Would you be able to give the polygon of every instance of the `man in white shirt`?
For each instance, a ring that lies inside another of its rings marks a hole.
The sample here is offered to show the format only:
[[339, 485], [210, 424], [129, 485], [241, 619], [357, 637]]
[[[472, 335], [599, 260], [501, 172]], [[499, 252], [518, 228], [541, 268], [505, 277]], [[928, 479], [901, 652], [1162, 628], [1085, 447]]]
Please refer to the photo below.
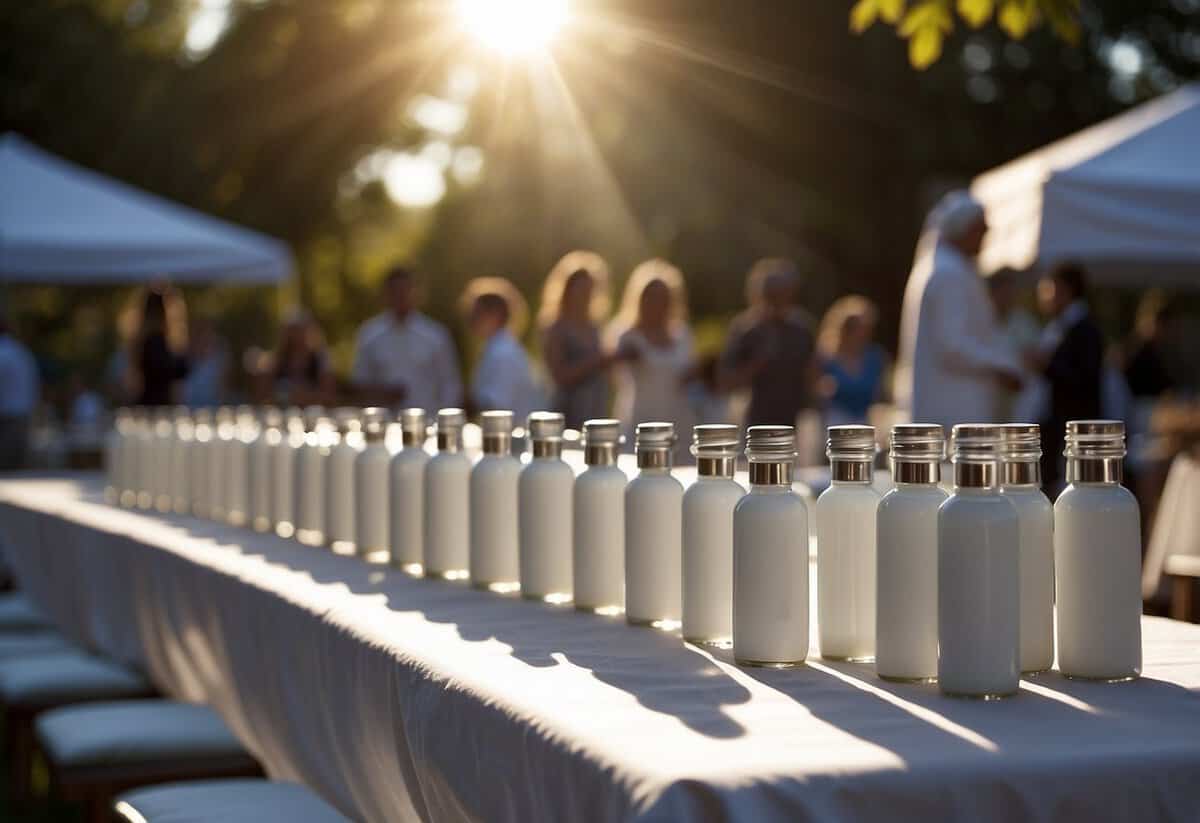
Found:
[[983, 207], [964, 190], [948, 193], [929, 215], [904, 296], [895, 390], [898, 405], [916, 422], [943, 424], [948, 434], [955, 423], [997, 421], [1000, 390], [1016, 391], [1021, 386], [1021, 367], [1017, 353], [1010, 350], [998, 328], [992, 304], [974, 263], [987, 230]]
[[401, 405], [423, 408], [432, 415], [440, 408], [457, 407], [462, 401], [462, 388], [456, 352], [452, 339], [444, 327], [416, 310], [414, 275], [405, 268], [395, 267], [382, 284], [386, 310], [363, 325], [358, 334], [351, 378], [364, 402], [390, 406]]
[[31, 419], [40, 398], [40, 382], [36, 362], [27, 348], [11, 334], [6, 315], [0, 309], [0, 471], [20, 469], [25, 465], [28, 451]]
[[515, 425], [524, 427], [530, 412], [542, 409], [541, 394], [534, 380], [528, 356], [512, 331], [521, 327], [525, 313], [524, 300], [510, 282], [502, 278], [478, 278], [470, 283], [464, 293], [468, 325], [472, 335], [483, 341], [483, 350], [472, 378], [470, 404], [473, 411], [509, 410], [513, 412]]

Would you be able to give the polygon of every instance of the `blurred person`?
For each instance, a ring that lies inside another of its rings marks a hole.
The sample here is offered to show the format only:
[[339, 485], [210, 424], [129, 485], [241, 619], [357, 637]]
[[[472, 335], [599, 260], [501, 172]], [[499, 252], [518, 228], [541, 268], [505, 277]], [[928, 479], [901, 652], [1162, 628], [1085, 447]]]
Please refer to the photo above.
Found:
[[1168, 332], [1174, 318], [1174, 313], [1165, 294], [1157, 289], [1146, 293], [1139, 303], [1133, 333], [1125, 343], [1121, 355], [1124, 375], [1133, 397], [1139, 400], [1153, 399], [1173, 390], [1176, 386], [1167, 363], [1166, 353]]
[[1068, 420], [1102, 418], [1105, 351], [1103, 335], [1091, 314], [1087, 299], [1086, 273], [1080, 264], [1067, 263], [1057, 267], [1037, 284], [1039, 307], [1048, 320], [1036, 349], [1026, 357], [1029, 368], [1046, 379], [1048, 394], [1046, 412], [1041, 422], [1043, 435], [1043, 484], [1049, 490], [1056, 490], [1061, 484], [1061, 468], [1065, 426]]
[[795, 425], [800, 411], [812, 405], [817, 373], [813, 320], [796, 304], [800, 278], [796, 262], [781, 258], [766, 258], [755, 263], [747, 276], [747, 309], [733, 319], [718, 369], [718, 387], [725, 393], [749, 388], [750, 396], [743, 423], [746, 427], [765, 424]]
[[438, 408], [458, 406], [462, 401], [462, 385], [454, 342], [445, 328], [416, 309], [416, 274], [402, 266], [395, 266], [386, 276], [382, 288], [385, 310], [362, 325], [357, 337], [351, 378], [365, 403], [388, 406], [403, 405], [423, 408], [432, 413]]
[[16, 470], [26, 466], [29, 451], [31, 422], [40, 400], [41, 386], [37, 364], [31, 352], [14, 334], [4, 309], [0, 307], [0, 388], [0, 450], [0, 471]]
[[566, 254], [550, 272], [543, 287], [537, 322], [539, 329], [543, 359], [553, 385], [550, 408], [564, 414], [567, 427], [580, 429], [585, 420], [606, 417], [609, 412], [609, 371], [616, 361], [616, 355], [603, 349], [599, 328], [609, 312], [609, 270], [603, 259], [593, 252], [577, 250]]
[[206, 318], [194, 318], [189, 328], [189, 371], [183, 383], [181, 401], [189, 407], [216, 407], [224, 402], [226, 388], [229, 358], [228, 346], [218, 334], [211, 321]]
[[[1041, 326], [1034, 314], [1022, 305], [1019, 283], [1022, 273], [1008, 266], [991, 275], [986, 281], [1001, 336], [1006, 340], [1011, 351], [1022, 357], [1028, 352], [1036, 348], [1041, 331]], [[1045, 399], [1045, 387], [1037, 376], [1026, 372], [1022, 378], [1022, 387], [1016, 392], [1001, 387], [997, 392], [997, 420], [1015, 422], [1039, 420]]]
[[996, 316], [975, 263], [988, 227], [982, 205], [964, 190], [947, 193], [927, 216], [903, 299], [900, 342], [895, 381], [896, 405], [913, 421], [940, 424], [949, 432], [956, 423], [996, 421], [1000, 412], [999, 391], [1019, 391], [1022, 375], [1018, 354], [1012, 350], [997, 325]]
[[850, 295], [837, 300], [826, 313], [821, 324], [817, 342], [825, 399], [825, 425], [867, 424], [869, 408], [879, 399], [888, 358], [882, 347], [873, 340], [879, 312], [873, 302], [859, 295]]
[[74, 371], [70, 376], [68, 386], [69, 403], [68, 408], [68, 419], [71, 426], [77, 428], [98, 428], [103, 422], [105, 407], [104, 401], [100, 394], [92, 389], [82, 374]]
[[534, 380], [528, 356], [518, 337], [527, 322], [528, 308], [519, 291], [507, 279], [498, 277], [481, 277], [470, 281], [464, 291], [460, 304], [471, 335], [484, 343], [470, 386], [468, 406], [471, 411], [509, 410], [513, 412], [515, 425], [523, 427], [530, 413], [543, 408], [540, 392]]
[[181, 295], [167, 284], [152, 285], [142, 291], [139, 298], [140, 310], [135, 332], [132, 336], [126, 371], [126, 377], [129, 393], [136, 405], [155, 406], [170, 405], [176, 402], [177, 384], [185, 378], [189, 371], [189, 363], [185, 354], [187, 343], [186, 309]]
[[285, 315], [278, 344], [255, 368], [256, 392], [261, 403], [274, 403], [280, 406], [334, 405], [336, 401], [336, 382], [324, 337], [320, 328], [310, 313], [301, 308], [294, 308]]
[[685, 460], [693, 419], [686, 387], [693, 373], [693, 346], [688, 321], [685, 285], [680, 270], [665, 260], [653, 259], [639, 264], [633, 271], [625, 288], [620, 309], [609, 327], [608, 334], [620, 364], [615, 371], [617, 387], [613, 415], [621, 420], [629, 443], [637, 423], [655, 421], [674, 422], [678, 437], [676, 455]]

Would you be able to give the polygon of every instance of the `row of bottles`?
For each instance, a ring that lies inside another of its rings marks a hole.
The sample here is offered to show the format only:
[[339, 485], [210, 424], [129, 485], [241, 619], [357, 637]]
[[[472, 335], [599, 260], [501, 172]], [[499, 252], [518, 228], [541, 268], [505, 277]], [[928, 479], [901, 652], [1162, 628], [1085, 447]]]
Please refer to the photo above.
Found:
[[[733, 478], [740, 448], [737, 427], [703, 424], [692, 431], [698, 478], [686, 491], [673, 474], [674, 424], [648, 421], [636, 428], [637, 475], [630, 480], [617, 464], [621, 426], [617, 420], [588, 420], [583, 428], [584, 470], [579, 475], [562, 459], [563, 417], [538, 411], [526, 421], [530, 448], [525, 462], [512, 455], [513, 413], [493, 410], [481, 415], [482, 455], [474, 464], [463, 451], [464, 413], [456, 408], [437, 412], [435, 451], [427, 448], [427, 418], [421, 409], [404, 409], [394, 421], [384, 409], [242, 409], [120, 416], [109, 449], [110, 486], [123, 505], [187, 512], [365, 556], [385, 554], [398, 569], [490, 589], [603, 614], [623, 614], [634, 625], [677, 627], [689, 642], [733, 646], [735, 660], [748, 665], [789, 666], [803, 662], [809, 651], [808, 508], [791, 487], [796, 435], [790, 426], [755, 426], [746, 433], [749, 492]], [[1124, 427], [1110, 421], [1075, 421], [1066, 431], [1070, 485], [1053, 508], [1040, 489], [1037, 425], [958, 425], [953, 432], [953, 494], [940, 485], [946, 441], [940, 425], [904, 424], [892, 430], [893, 488], [881, 498], [872, 482], [876, 434], [870, 426], [836, 426], [829, 429], [830, 486], [816, 503], [818, 626], [821, 655], [829, 660], [874, 661], [879, 677], [904, 682], [937, 682], [949, 693], [992, 698], [1015, 692], [1020, 674], [1048, 670], [1054, 661], [1056, 577], [1059, 668], [1067, 674], [1102, 679], [1128, 679], [1140, 670], [1137, 507], [1120, 482]], [[400, 449], [387, 435], [398, 428]]]

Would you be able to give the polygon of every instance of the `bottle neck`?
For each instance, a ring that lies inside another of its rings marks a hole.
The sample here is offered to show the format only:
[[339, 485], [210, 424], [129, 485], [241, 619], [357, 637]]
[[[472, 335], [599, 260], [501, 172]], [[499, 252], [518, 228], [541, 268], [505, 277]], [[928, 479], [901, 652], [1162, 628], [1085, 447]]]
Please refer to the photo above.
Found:
[[511, 436], [506, 434], [485, 434], [482, 439], [482, 450], [485, 455], [503, 456], [511, 454]]
[[749, 467], [749, 473], [750, 483], [754, 486], [785, 486], [791, 488], [794, 465], [790, 462], [750, 462]]
[[1006, 461], [1001, 464], [1000, 471], [1000, 481], [1002, 486], [1041, 486], [1041, 471], [1040, 462], [1032, 460], [1023, 461]]
[[531, 440], [531, 451], [533, 458], [538, 459], [546, 458], [553, 459], [561, 458], [562, 448], [562, 444], [561, 440]]
[[854, 483], [863, 484], [871, 482], [873, 474], [873, 464], [868, 461], [832, 459], [831, 464], [831, 483]]
[[934, 461], [901, 461], [893, 460], [893, 467], [894, 479], [897, 484], [922, 485], [935, 485], [941, 481], [941, 463]]
[[461, 439], [459, 431], [456, 430], [452, 431], [437, 431], [437, 446], [439, 452], [450, 453], [456, 453], [461, 451]]
[[1123, 479], [1123, 459], [1114, 457], [1103, 458], [1068, 458], [1066, 464], [1066, 474], [1067, 482], [1073, 484], [1094, 484], [1117, 485], [1121, 484]]
[[418, 448], [424, 446], [424, 433], [418, 431], [402, 430], [402, 445], [406, 448]]
[[954, 463], [954, 484], [957, 489], [988, 490], [995, 490], [999, 489], [997, 466], [995, 462], [970, 462], [960, 461]]
[[733, 478], [735, 471], [735, 459], [731, 457], [711, 457], [699, 456], [697, 460], [697, 473], [699, 477], [726, 478]]
[[658, 469], [669, 470], [672, 465], [672, 458], [670, 450], [666, 449], [644, 449], [637, 452], [636, 457], [638, 469]]
[[603, 444], [589, 444], [585, 446], [584, 453], [585, 464], [589, 466], [611, 466], [616, 464], [617, 460], [617, 450], [615, 444], [605, 443]]

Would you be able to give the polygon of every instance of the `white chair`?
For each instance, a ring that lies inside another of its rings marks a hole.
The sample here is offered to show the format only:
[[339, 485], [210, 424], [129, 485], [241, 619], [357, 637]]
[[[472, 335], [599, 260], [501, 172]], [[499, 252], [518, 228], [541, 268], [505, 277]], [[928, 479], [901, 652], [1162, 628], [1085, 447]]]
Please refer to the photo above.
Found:
[[345, 823], [347, 819], [306, 787], [293, 783], [276, 782], [259, 779], [232, 779], [169, 784], [140, 789], [120, 795], [114, 807], [117, 820], [126, 823]]
[[1142, 584], [1143, 597], [1148, 599], [1157, 596], [1165, 575], [1171, 581], [1171, 616], [1180, 619], [1190, 619], [1194, 584], [1200, 577], [1200, 460], [1190, 453], [1184, 452], [1175, 457], [1169, 470], [1157, 510], [1146, 553]]

